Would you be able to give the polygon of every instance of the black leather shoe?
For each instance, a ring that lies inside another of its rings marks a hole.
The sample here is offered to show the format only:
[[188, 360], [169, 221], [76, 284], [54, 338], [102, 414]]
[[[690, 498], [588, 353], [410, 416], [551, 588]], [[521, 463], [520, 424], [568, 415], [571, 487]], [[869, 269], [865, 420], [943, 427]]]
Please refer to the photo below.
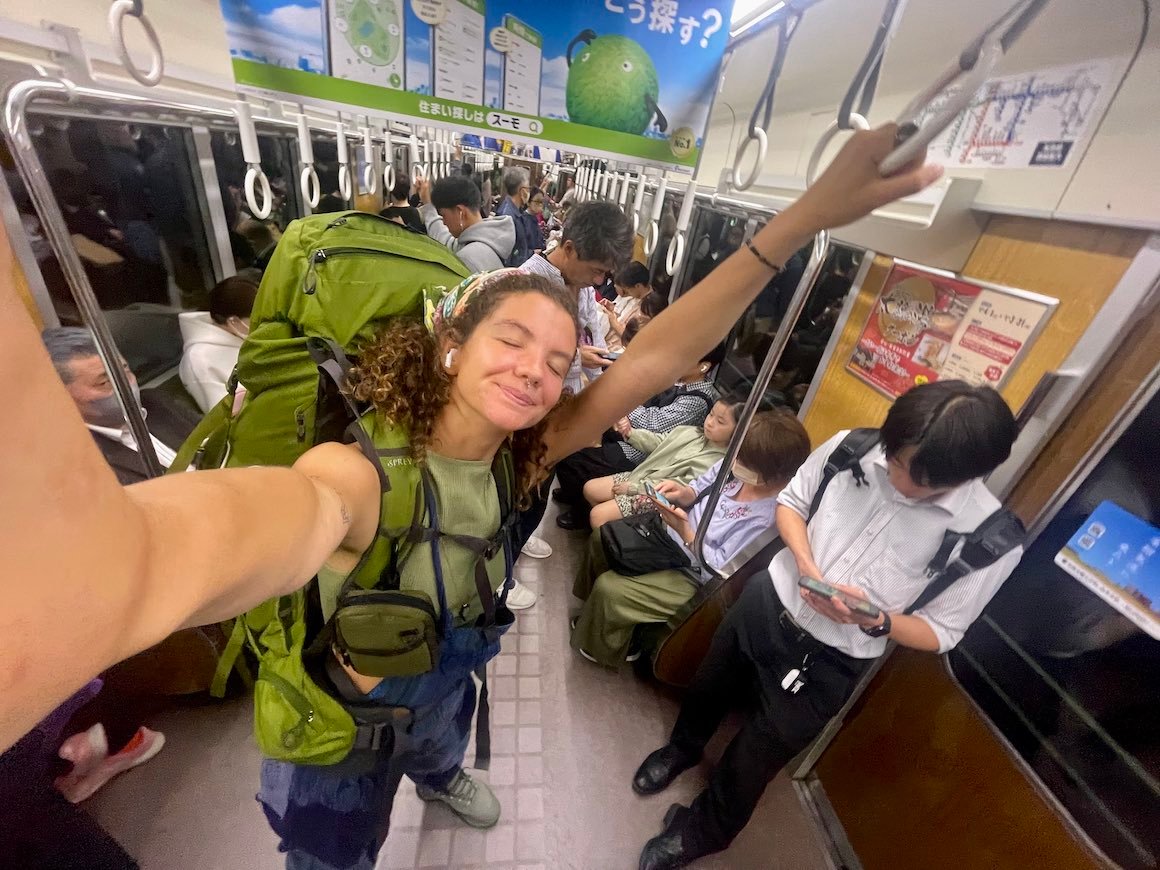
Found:
[[566, 511], [559, 514], [556, 519], [556, 523], [559, 528], [570, 531], [579, 530], [589, 530], [589, 524], [586, 517], [577, 516], [574, 512]]
[[701, 855], [690, 850], [685, 828], [688, 808], [675, 803], [666, 814], [662, 833], [647, 842], [640, 856], [638, 870], [680, 870]]
[[652, 795], [664, 790], [683, 772], [698, 763], [700, 759], [700, 754], [693, 755], [672, 744], [668, 744], [649, 755], [640, 766], [634, 776], [632, 786], [634, 791], [641, 795]]

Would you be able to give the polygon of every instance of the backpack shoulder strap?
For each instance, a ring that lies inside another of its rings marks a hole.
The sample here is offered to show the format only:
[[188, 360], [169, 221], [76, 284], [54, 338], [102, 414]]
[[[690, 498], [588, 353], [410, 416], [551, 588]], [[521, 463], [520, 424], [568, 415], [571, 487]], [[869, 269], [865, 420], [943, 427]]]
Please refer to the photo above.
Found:
[[374, 540], [348, 579], [365, 588], [380, 586], [385, 576], [389, 587], [398, 581], [399, 565], [411, 545], [423, 537], [415, 532], [421, 530], [426, 502], [423, 496], [422, 473], [411, 456], [409, 435], [402, 428], [381, 420], [375, 412], [369, 411], [357, 420], [351, 429], [364, 453], [378, 470], [382, 487], [378, 532]]
[[838, 474], [848, 470], [853, 472], [856, 485], [861, 486], [865, 481], [865, 475], [861, 466], [861, 459], [879, 442], [880, 434], [879, 429], [867, 428], [858, 428], [850, 431], [828, 457], [824, 468], [823, 477], [815, 493], [811, 503], [807, 522], [813, 518], [820, 506], [823, 497], [832, 479]]
[[[905, 612], [910, 614], [926, 606], [963, 576], [991, 565], [1025, 542], [1026, 531], [1021, 520], [1009, 510], [1002, 507], [990, 515], [972, 532], [964, 534], [947, 530], [938, 552], [927, 567], [927, 574], [932, 580], [915, 601]], [[950, 561], [951, 554], [960, 540], [963, 544], [957, 557]]]

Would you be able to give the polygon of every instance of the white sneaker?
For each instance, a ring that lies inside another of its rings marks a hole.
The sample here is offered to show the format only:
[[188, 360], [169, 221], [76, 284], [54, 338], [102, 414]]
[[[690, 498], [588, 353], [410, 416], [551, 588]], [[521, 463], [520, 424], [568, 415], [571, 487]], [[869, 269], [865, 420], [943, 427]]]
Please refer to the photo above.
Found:
[[537, 559], [544, 559], [550, 557], [553, 552], [552, 548], [548, 543], [538, 536], [532, 536], [524, 545], [521, 551], [523, 555]]
[[501, 806], [495, 795], [484, 782], [474, 779], [461, 769], [455, 776], [444, 791], [437, 791], [423, 785], [417, 785], [417, 794], [424, 801], [438, 801], [445, 804], [467, 824], [477, 828], [491, 828], [498, 822], [501, 812]]
[[507, 602], [507, 607], [511, 610], [516, 611], [530, 608], [536, 604], [539, 596], [527, 586], [515, 579], [513, 588], [508, 591]]

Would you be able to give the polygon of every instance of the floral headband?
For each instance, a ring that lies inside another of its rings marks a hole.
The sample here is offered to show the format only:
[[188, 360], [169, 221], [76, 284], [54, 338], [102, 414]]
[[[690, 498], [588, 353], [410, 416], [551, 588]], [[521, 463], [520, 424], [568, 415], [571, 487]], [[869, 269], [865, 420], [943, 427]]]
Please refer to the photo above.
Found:
[[448, 291], [441, 287], [431, 288], [426, 293], [424, 301], [424, 321], [428, 331], [435, 336], [443, 324], [453, 322], [462, 314], [470, 300], [480, 292], [492, 287], [501, 278], [514, 274], [529, 274], [517, 268], [504, 268], [498, 270], [477, 273], [463, 280], [459, 285]]

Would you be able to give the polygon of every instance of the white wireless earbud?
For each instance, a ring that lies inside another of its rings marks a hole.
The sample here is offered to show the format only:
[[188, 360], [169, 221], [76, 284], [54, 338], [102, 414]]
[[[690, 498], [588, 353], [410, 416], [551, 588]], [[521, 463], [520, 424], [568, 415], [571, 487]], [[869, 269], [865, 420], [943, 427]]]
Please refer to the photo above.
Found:
[[449, 370], [452, 366], [457, 353], [456, 349], [450, 349], [447, 353], [444, 360], [444, 367]]

